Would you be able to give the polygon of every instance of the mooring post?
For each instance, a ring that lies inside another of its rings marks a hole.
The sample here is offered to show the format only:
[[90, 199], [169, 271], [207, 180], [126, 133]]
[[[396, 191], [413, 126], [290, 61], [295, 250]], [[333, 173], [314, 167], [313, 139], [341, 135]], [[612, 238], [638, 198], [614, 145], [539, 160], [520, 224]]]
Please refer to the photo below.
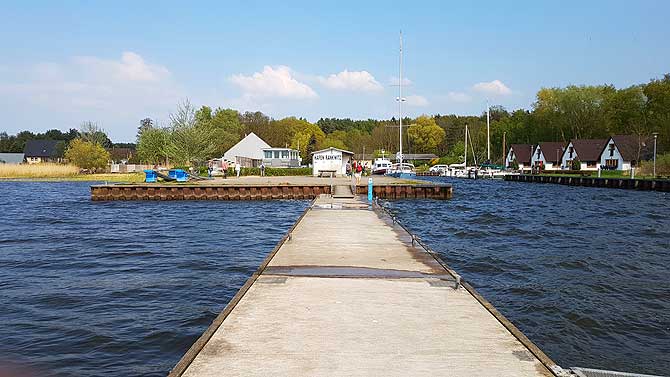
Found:
[[368, 202], [370, 202], [371, 204], [373, 197], [373, 179], [371, 176], [368, 180], [368, 188], [367, 192]]

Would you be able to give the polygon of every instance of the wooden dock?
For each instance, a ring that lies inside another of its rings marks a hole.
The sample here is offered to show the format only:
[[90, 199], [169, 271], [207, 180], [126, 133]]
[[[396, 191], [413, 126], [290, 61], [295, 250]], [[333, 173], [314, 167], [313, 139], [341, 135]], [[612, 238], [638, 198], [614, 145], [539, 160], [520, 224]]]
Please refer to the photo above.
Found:
[[336, 199], [321, 194], [306, 211], [227, 306], [172, 370], [169, 376], [504, 376], [555, 376], [561, 369], [432, 252], [407, 232], [384, 211], [359, 199]]

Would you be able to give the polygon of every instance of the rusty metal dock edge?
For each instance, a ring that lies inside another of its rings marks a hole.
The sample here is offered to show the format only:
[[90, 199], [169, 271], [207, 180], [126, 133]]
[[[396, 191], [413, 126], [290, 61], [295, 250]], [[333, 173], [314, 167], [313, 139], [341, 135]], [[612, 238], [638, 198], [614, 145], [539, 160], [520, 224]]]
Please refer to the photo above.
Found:
[[[528, 338], [511, 322], [457, 273], [446, 264], [436, 252], [426, 245], [408, 229], [403, 225], [387, 210], [375, 201], [372, 206], [381, 216], [387, 216], [396, 225], [412, 236], [426, 252], [434, 258], [464, 288], [517, 339], [555, 376], [560, 377], [563, 373], [563, 369], [559, 366]], [[313, 200], [264, 260], [259, 267], [245, 283], [212, 323], [184, 355], [170, 372], [167, 377], [181, 377], [192, 362], [240, 301], [252, 285], [263, 272], [284, 243], [289, 239], [290, 235], [312, 207], [316, 200]]]
[[[284, 199], [313, 199], [322, 194], [331, 194], [331, 185], [214, 185], [180, 184], [106, 184], [90, 186], [92, 201], [135, 200], [259, 200]], [[378, 185], [373, 187], [374, 196], [384, 199], [448, 199], [452, 197], [453, 190], [451, 185], [441, 184], [395, 184], [391, 185]], [[366, 195], [368, 189], [366, 185], [358, 185], [355, 193]]]

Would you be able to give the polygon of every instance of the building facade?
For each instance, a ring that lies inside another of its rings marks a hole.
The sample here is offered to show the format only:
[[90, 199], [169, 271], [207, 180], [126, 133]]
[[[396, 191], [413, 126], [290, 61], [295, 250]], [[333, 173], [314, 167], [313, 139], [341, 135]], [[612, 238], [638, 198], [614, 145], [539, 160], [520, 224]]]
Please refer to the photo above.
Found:
[[639, 160], [651, 157], [646, 141], [638, 137], [631, 135], [613, 135], [607, 142], [600, 156], [600, 163], [601, 169], [608, 170], [629, 170], [633, 167], [637, 166]]
[[532, 151], [534, 150], [534, 146], [530, 144], [512, 144], [509, 149], [506, 157], [505, 164], [505, 168], [511, 168], [516, 160], [519, 166], [519, 170], [530, 169], [531, 157]]
[[337, 175], [346, 175], [346, 170], [347, 164], [350, 164], [353, 158], [354, 153], [352, 152], [332, 147], [314, 152], [312, 154], [313, 165], [312, 163], [313, 171], [313, 175], [316, 176], [326, 173], [331, 172]]
[[531, 165], [535, 168], [542, 167], [543, 170], [556, 170], [560, 169], [561, 156], [565, 148], [564, 142], [540, 142], [535, 148], [531, 161]]
[[52, 162], [61, 162], [62, 159], [57, 156], [57, 150], [56, 146], [60, 142], [56, 140], [27, 140], [24, 150], [25, 160], [28, 164], [34, 164]]
[[263, 148], [263, 164], [265, 167], [282, 168], [293, 168], [300, 167], [301, 163], [301, 159], [299, 155], [299, 151], [291, 148]]
[[238, 164], [244, 167], [251, 167], [258, 166], [264, 158], [263, 148], [271, 148], [269, 144], [253, 133], [247, 135], [240, 141], [224, 153], [223, 159], [227, 161], [230, 164]]
[[569, 142], [564, 151], [561, 160], [561, 168], [571, 170], [574, 161], [576, 160], [580, 162], [580, 170], [594, 171], [600, 168], [601, 153], [607, 142], [607, 139], [574, 139]]

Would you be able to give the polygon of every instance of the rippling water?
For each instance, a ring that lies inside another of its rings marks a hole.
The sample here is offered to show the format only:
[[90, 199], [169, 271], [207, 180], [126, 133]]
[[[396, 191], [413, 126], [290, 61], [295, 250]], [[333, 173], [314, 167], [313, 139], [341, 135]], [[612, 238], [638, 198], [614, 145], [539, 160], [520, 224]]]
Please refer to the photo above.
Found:
[[666, 193], [493, 181], [450, 180], [454, 185], [454, 198], [448, 201], [424, 201], [412, 200], [388, 202], [389, 206], [407, 226], [419, 235], [453, 267], [559, 365], [564, 367], [577, 366], [666, 375], [670, 375], [670, 224], [670, 196]]
[[149, 375], [164, 376], [223, 308], [307, 206], [305, 201], [188, 202], [91, 202], [88, 183], [0, 182], [0, 376], [8, 365], [20, 366], [21, 372], [36, 375], [111, 375], [120, 376]]

